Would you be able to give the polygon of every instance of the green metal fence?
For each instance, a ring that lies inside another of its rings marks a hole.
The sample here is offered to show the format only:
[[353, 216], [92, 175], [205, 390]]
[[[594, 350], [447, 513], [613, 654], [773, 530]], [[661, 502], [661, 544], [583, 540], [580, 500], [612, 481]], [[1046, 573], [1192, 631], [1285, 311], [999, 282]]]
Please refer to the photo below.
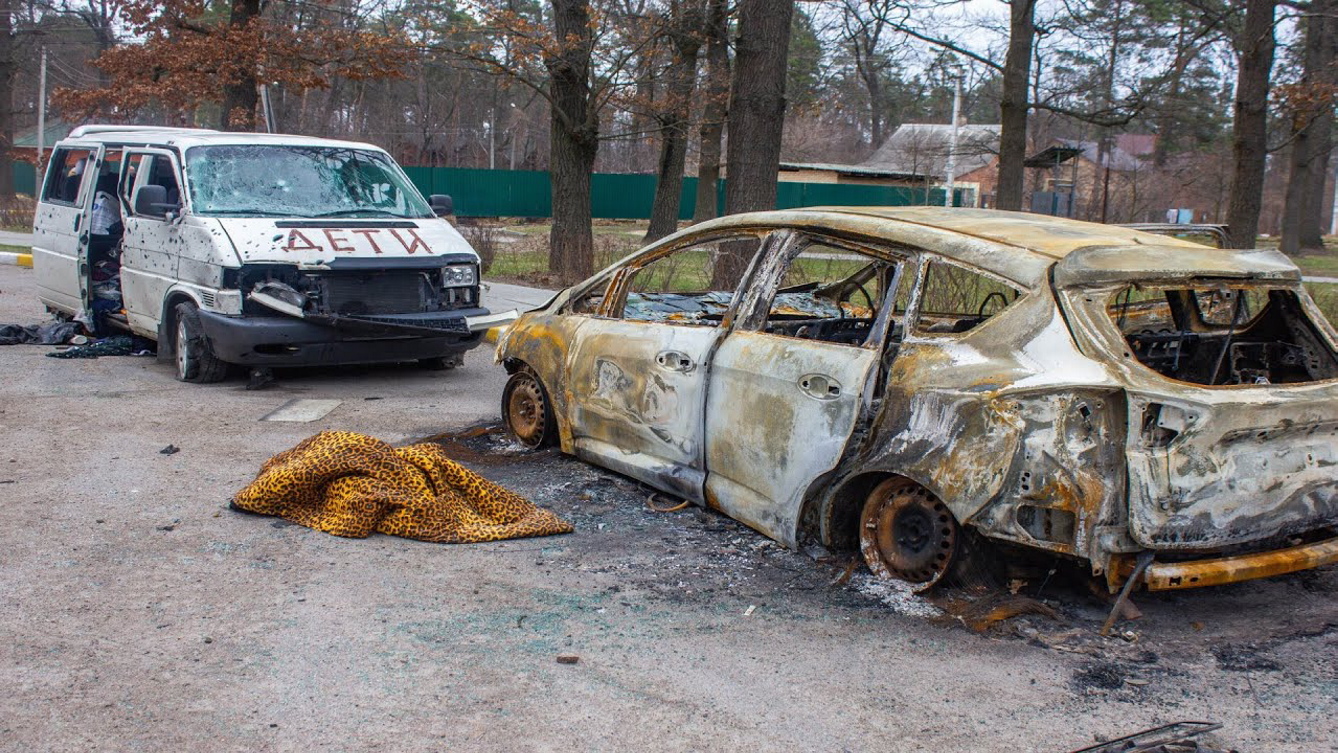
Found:
[[[548, 172], [450, 168], [406, 167], [405, 172], [424, 195], [448, 194], [453, 197], [457, 215], [473, 217], [551, 217], [551, 180]], [[936, 189], [820, 183], [779, 182], [776, 208], [789, 208], [827, 205], [872, 206], [943, 205], [943, 189]], [[656, 176], [640, 174], [594, 174], [592, 178], [592, 214], [597, 219], [649, 219], [656, 183]], [[13, 169], [16, 192], [33, 196], [36, 183], [33, 164], [15, 161]], [[697, 179], [684, 178], [680, 199], [680, 220], [691, 219], [695, 203]], [[717, 192], [717, 214], [724, 211], [725, 181], [720, 181]], [[964, 197], [959, 191], [956, 200], [960, 204]]]
[[[450, 194], [458, 215], [481, 217], [551, 217], [551, 190], [548, 172], [474, 169], [409, 167], [404, 171], [424, 194]], [[944, 190], [901, 187], [840, 184], [780, 182], [776, 205], [779, 209], [821, 205], [872, 206], [943, 205]], [[602, 219], [649, 219], [656, 183], [656, 176], [639, 174], [594, 174], [592, 178], [592, 215]], [[680, 219], [691, 219], [695, 202], [697, 179], [684, 178], [680, 199]], [[725, 181], [720, 181], [717, 192], [717, 213], [724, 212]], [[964, 197], [960, 190], [955, 198], [959, 205]]]
[[30, 163], [15, 161], [12, 165], [12, 169], [15, 191], [16, 193], [31, 196], [35, 195], [36, 178], [34, 165]]

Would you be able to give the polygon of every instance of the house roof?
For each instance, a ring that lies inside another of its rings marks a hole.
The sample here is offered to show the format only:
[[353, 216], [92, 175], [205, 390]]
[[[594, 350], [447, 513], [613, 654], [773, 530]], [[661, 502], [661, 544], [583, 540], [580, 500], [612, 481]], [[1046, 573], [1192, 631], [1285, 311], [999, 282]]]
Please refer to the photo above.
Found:
[[[1144, 163], [1142, 157], [1151, 153], [1152, 142], [1145, 143], [1141, 140], [1121, 138], [1127, 136], [1141, 136], [1136, 134], [1122, 134], [1112, 142], [1109, 154], [1109, 166], [1112, 170], [1126, 172], [1134, 171], [1141, 168]], [[1100, 141], [1058, 140], [1057, 144], [1064, 147], [1082, 149], [1082, 158], [1102, 166], [1107, 165], [1101, 158]]]
[[[43, 141], [44, 148], [49, 148], [57, 142], [67, 137], [70, 132], [77, 126], [73, 124], [57, 119], [52, 119], [45, 123], [45, 137]], [[12, 144], [14, 148], [36, 149], [38, 130], [35, 126], [17, 133]]]
[[884, 177], [905, 180], [923, 180], [925, 176], [912, 173], [905, 173], [861, 165], [856, 165], [832, 163], [809, 163], [781, 162], [779, 166], [782, 171], [807, 170], [829, 171], [847, 175], [869, 177]]
[[949, 153], [955, 153], [955, 174], [959, 176], [975, 171], [992, 163], [997, 158], [1001, 125], [962, 125], [958, 127], [957, 146], [955, 150], [951, 148], [953, 127], [949, 124], [935, 124], [910, 123], [901, 125], [860, 167], [940, 179], [945, 177]]

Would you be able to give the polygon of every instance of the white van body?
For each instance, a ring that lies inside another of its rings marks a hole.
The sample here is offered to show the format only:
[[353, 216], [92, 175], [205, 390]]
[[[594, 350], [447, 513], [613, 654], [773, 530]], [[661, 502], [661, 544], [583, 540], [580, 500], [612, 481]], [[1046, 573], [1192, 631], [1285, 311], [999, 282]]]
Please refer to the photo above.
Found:
[[[124, 330], [159, 342], [159, 356], [173, 356], [182, 381], [221, 380], [230, 364], [259, 367], [417, 360], [440, 369], [457, 364], [494, 320], [480, 304], [479, 257], [449, 222], [436, 215], [449, 213], [447, 196], [425, 200], [386, 151], [367, 144], [292, 136], [144, 127], [83, 126], [54, 146], [35, 210], [33, 260], [41, 301], [56, 315], [93, 318], [101, 329]], [[108, 228], [108, 208], [121, 222]]]

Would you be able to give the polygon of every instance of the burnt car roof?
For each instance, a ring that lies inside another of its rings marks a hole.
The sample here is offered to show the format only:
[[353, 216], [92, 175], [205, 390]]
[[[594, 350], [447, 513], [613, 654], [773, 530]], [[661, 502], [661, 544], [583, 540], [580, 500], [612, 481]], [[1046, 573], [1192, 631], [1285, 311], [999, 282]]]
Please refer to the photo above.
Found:
[[690, 231], [768, 226], [781, 226], [899, 241], [979, 268], [1030, 287], [1044, 283], [1051, 267], [1058, 261], [1068, 284], [1092, 284], [1107, 280], [1171, 278], [1187, 276], [1189, 269], [1198, 269], [1201, 276], [1260, 277], [1267, 279], [1300, 279], [1298, 270], [1280, 253], [1262, 250], [1215, 249], [1190, 241], [1129, 228], [1020, 212], [936, 207], [816, 207], [732, 215], [691, 227]]

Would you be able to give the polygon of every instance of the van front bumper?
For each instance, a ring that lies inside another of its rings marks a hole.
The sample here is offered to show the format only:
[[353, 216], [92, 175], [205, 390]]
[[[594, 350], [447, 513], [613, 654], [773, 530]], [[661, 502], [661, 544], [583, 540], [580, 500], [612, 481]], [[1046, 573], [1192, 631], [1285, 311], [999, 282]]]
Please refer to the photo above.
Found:
[[[484, 332], [469, 332], [466, 325], [463, 332], [445, 332], [441, 336], [396, 334], [392, 332], [376, 333], [366, 330], [350, 330], [315, 324], [284, 316], [267, 317], [255, 316], [234, 317], [201, 310], [199, 315], [203, 332], [217, 358], [229, 363], [259, 366], [303, 366], [406, 361], [445, 356], [469, 350], [482, 342]], [[487, 315], [486, 309], [471, 309], [457, 312], [462, 322], [466, 316]]]

